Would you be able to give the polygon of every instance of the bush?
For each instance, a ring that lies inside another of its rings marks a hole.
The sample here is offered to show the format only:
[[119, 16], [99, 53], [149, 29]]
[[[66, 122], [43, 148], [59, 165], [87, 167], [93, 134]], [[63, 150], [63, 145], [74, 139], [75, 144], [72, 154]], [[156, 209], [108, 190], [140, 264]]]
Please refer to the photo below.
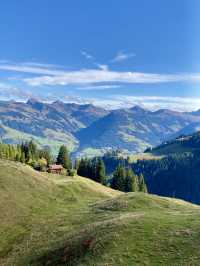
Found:
[[67, 175], [72, 177], [76, 175], [76, 170], [72, 169], [70, 169], [67, 171]]

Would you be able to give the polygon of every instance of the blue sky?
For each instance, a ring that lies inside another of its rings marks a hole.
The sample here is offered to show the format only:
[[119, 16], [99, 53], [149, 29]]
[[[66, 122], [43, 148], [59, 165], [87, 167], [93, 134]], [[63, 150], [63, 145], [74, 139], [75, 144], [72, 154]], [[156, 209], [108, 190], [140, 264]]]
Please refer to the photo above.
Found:
[[122, 1], [104, 0], [99, 1], [83, 0], [29, 0], [3, 0], [0, 4], [0, 99], [8, 99], [25, 100], [30, 97], [36, 97], [43, 100], [52, 101], [58, 99], [66, 101], [73, 101], [81, 103], [90, 102], [111, 108], [115, 108], [137, 104], [143, 105], [150, 108], [169, 108], [183, 110], [200, 108], [200, 35], [199, 22], [200, 0], [170, 0], [166, 1], [156, 0], [126, 0]]

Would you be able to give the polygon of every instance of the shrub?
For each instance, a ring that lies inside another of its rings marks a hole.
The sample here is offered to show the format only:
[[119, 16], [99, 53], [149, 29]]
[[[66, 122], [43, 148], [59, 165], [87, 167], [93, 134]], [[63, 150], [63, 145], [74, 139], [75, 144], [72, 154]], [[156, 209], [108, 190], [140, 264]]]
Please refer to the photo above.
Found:
[[67, 171], [67, 175], [72, 177], [76, 175], [76, 170], [72, 169], [70, 169]]

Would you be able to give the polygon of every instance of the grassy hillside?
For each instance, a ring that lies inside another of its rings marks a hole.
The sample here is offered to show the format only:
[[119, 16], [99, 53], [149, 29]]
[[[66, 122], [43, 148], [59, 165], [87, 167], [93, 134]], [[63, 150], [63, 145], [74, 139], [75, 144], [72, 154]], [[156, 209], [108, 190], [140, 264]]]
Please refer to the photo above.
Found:
[[[49, 249], [55, 241], [59, 241], [63, 239], [63, 234], [70, 232], [73, 228], [80, 227], [82, 223], [86, 224], [90, 222], [90, 218], [87, 214], [87, 205], [92, 202], [102, 199], [108, 198], [118, 194], [110, 189], [106, 189], [100, 185], [90, 180], [79, 177], [69, 178], [69, 177], [38, 173], [30, 168], [19, 163], [15, 163], [8, 161], [0, 161], [0, 252], [0, 265], [11, 265], [20, 256], [24, 256], [23, 254], [41, 251]], [[24, 261], [23, 265], [27, 265]]]
[[200, 252], [199, 248], [200, 242], [200, 207], [182, 201], [137, 193], [123, 194], [97, 184], [90, 180], [79, 177], [72, 178], [38, 173], [27, 166], [0, 160], [0, 265], [53, 265], [79, 265], [83, 266], [122, 265], [200, 265]]

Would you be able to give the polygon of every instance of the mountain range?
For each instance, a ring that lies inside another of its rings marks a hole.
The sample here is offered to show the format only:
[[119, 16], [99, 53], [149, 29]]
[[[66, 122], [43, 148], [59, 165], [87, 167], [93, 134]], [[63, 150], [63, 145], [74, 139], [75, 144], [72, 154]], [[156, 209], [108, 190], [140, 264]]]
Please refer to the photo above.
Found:
[[81, 105], [73, 103], [65, 103], [61, 101], [57, 101], [50, 103], [45, 103], [34, 99], [30, 99], [26, 102], [4, 101], [0, 101], [0, 129], [1, 139], [7, 143], [17, 143], [23, 140], [34, 139], [40, 146], [50, 146], [54, 153], [58, 148], [60, 144], [66, 144], [70, 151], [85, 155], [91, 151], [95, 153], [111, 148], [125, 150], [129, 152], [139, 152], [150, 146], [154, 146], [158, 145], [167, 139], [173, 138], [182, 134], [187, 134], [192, 133], [200, 128], [200, 111], [192, 112], [180, 112], [163, 109], [155, 111], [146, 110], [138, 106], [128, 109], [108, 110], [89, 104]]

